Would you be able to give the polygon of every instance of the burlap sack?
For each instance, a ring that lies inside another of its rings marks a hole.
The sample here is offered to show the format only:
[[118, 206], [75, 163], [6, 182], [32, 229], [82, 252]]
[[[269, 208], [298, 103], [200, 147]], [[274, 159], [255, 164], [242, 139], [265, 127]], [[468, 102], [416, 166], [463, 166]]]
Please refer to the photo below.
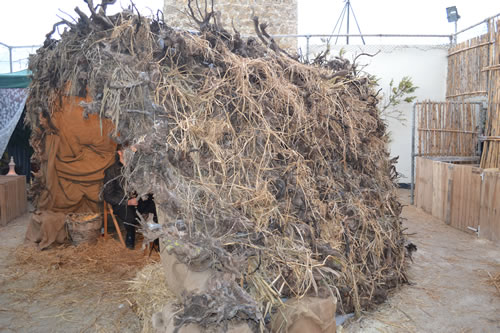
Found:
[[168, 254], [165, 250], [161, 254], [161, 261], [164, 268], [167, 279], [168, 288], [175, 294], [178, 299], [181, 299], [184, 294], [193, 292], [197, 292], [205, 290], [208, 282], [213, 275], [212, 271], [208, 270], [201, 272], [197, 272], [190, 270], [186, 264], [180, 262], [174, 254]]
[[[295, 299], [288, 300], [282, 308], [273, 316], [271, 324], [272, 332], [281, 333], [336, 333], [336, 327], [335, 318], [337, 299], [333, 296], [329, 298], [305, 297], [299, 300]], [[202, 292], [207, 289], [209, 283], [216, 275], [214, 271], [208, 270], [201, 272], [191, 271], [187, 265], [180, 262], [175, 256], [164, 251], [161, 255], [161, 259], [167, 279], [168, 288], [174, 292], [179, 300], [188, 293], [193, 293]], [[162, 311], [153, 315], [153, 325], [157, 333], [170, 333], [174, 331], [175, 327], [173, 321], [175, 313], [173, 306], [171, 304], [167, 304]], [[194, 324], [190, 324], [182, 327], [178, 332], [182, 333], [212, 332]], [[230, 325], [229, 332], [252, 332], [247, 323], [239, 323]]]
[[305, 297], [301, 299], [292, 299], [285, 302], [284, 306], [279, 309], [277, 313], [273, 316], [271, 323], [271, 331], [277, 333], [336, 333], [336, 325], [335, 318], [337, 299], [333, 296], [325, 299], [314, 297]]
[[26, 232], [25, 239], [27, 243], [35, 244], [41, 250], [45, 249], [55, 242], [58, 243], [64, 243], [67, 238], [67, 233], [65, 227], [65, 213], [60, 213], [49, 211], [36, 211], [32, 216]]
[[90, 102], [90, 96], [85, 98], [62, 95], [55, 98], [51, 110], [51, 126], [55, 127], [57, 131], [48, 130], [42, 142], [44, 154], [41, 159], [39, 175], [44, 185], [36, 203], [37, 209], [64, 212], [84, 213], [89, 212], [100, 212], [99, 194], [101, 189], [105, 169], [115, 162], [116, 146], [109, 134], [115, 129], [111, 120], [102, 118], [95, 114], [83, 118], [83, 108], [79, 103], [84, 102]]
[[[191, 271], [188, 266], [177, 259], [175, 255], [166, 253], [168, 252], [164, 250], [161, 254], [161, 261], [165, 271], [167, 285], [169, 289], [176, 295], [178, 299], [182, 299], [182, 296], [188, 293], [195, 293], [202, 292], [208, 288], [208, 283], [215, 276], [215, 272], [211, 269], [201, 272]], [[175, 327], [173, 322], [173, 318], [175, 314], [174, 308], [171, 304], [167, 304], [162, 311], [155, 314], [152, 316], [153, 326], [157, 333], [170, 333], [174, 332]], [[195, 324], [189, 324], [182, 327], [178, 332], [183, 333], [217, 332], [217, 330], [210, 330], [204, 329], [200, 326]], [[246, 323], [231, 323], [227, 332], [232, 333], [253, 333]]]

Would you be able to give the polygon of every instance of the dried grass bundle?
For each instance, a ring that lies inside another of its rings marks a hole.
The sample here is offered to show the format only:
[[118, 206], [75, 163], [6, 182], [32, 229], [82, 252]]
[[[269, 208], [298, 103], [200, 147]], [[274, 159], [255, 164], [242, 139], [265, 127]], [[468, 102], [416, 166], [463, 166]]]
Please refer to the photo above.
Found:
[[165, 272], [162, 265], [159, 263], [154, 263], [144, 267], [143, 269], [138, 272], [135, 278], [129, 281], [129, 285], [128, 294], [134, 303], [135, 311], [139, 316], [143, 324], [141, 333], [150, 333], [154, 332], [151, 321], [153, 314], [162, 310], [164, 305], [169, 302], [175, 301], [175, 297], [173, 294], [167, 287]]

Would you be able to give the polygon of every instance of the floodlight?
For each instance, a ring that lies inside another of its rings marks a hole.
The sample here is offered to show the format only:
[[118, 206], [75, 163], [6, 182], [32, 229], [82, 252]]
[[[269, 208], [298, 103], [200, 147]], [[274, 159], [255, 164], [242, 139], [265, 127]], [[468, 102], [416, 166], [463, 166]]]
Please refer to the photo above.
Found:
[[460, 20], [460, 16], [458, 13], [456, 6], [453, 6], [446, 8], [448, 22], [454, 22], [458, 21], [459, 18]]

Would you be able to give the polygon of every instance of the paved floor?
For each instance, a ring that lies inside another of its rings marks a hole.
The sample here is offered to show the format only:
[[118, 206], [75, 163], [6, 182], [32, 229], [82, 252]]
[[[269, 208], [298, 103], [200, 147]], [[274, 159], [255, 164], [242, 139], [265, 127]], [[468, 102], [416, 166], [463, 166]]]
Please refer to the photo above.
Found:
[[[343, 332], [500, 332], [500, 292], [489, 281], [489, 274], [500, 274], [500, 244], [477, 238], [474, 233], [468, 234], [453, 228], [412, 206], [406, 206], [403, 211], [404, 223], [411, 240], [418, 247], [409, 270], [411, 285], [404, 286], [392, 294], [387, 302], [371, 313], [366, 314], [346, 327]], [[409, 191], [401, 190], [402, 201], [408, 203]]]

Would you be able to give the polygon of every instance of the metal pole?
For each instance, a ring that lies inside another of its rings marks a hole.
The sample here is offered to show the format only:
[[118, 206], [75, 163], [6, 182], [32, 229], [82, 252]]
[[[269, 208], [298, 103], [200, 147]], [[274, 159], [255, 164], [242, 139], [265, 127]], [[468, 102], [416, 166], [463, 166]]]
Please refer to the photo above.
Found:
[[417, 103], [414, 103], [413, 107], [412, 116], [412, 130], [411, 151], [411, 185], [410, 183], [411, 189], [411, 204], [414, 205], [414, 201], [415, 177], [415, 125], [416, 111], [416, 107]]
[[[453, 38], [453, 34], [446, 34], [442, 35], [436, 34], [349, 34], [349, 37], [365, 37], [363, 38], [372, 37], [384, 38], [387, 37], [400, 37], [405, 38], [414, 37], [437, 38]], [[346, 37], [346, 34], [274, 34], [270, 36], [274, 38], [297, 37], [307, 37], [308, 35], [311, 37], [321, 37], [325, 38], [332, 37]], [[248, 35], [242, 34], [243, 37], [249, 37], [255, 35]]]
[[[341, 19], [339, 27], [339, 34], [336, 35], [335, 46], [337, 43], [338, 39], [340, 36], [341, 27], [342, 27], [344, 21], [345, 15], [345, 11], [347, 8], [347, 2], [345, 6], [344, 5], [343, 16], [342, 15]], [[346, 37], [349, 35], [345, 35]]]
[[312, 36], [308, 35], [306, 37], [306, 58], [308, 64], [309, 62], [310, 57], [309, 59], [310, 48], [310, 37]]
[[349, 23], [350, 15], [350, 2], [351, 1], [347, 0], [346, 7], [347, 5], [347, 27], [346, 42], [348, 46], [349, 44], [349, 29], [350, 21]]
[[457, 21], [454, 22], [455, 27], [454, 42], [455, 46], [457, 43]]
[[[482, 135], [486, 135], [485, 131], [486, 127], [487, 110], [489, 105], [489, 100], [485, 102], [481, 102], [479, 106], [479, 131]], [[478, 156], [482, 157], [482, 152], [483, 144], [478, 136], [477, 148], [477, 152]], [[489, 95], [489, 91], [488, 89], [488, 93]]]
[[9, 53], [9, 59], [10, 69], [10, 73], [14, 72], [13, 71], [12, 55], [12, 47], [10, 46], [8, 47]]
[[361, 34], [361, 39], [363, 43], [363, 45], [366, 45], [365, 41], [362, 35], [362, 33], [359, 26], [358, 22], [353, 9], [352, 10], [352, 5], [351, 8], [355, 22], [358, 29], [359, 34]]
[[[338, 25], [341, 20], [341, 18], [343, 23], [343, 15], [346, 8], [346, 6], [344, 6], [340, 15], [334, 27], [330, 36], [328, 36], [327, 44], [329, 44], [331, 39], [333, 36]], [[340, 33], [342, 23], [341, 22], [340, 24], [338, 33]]]

